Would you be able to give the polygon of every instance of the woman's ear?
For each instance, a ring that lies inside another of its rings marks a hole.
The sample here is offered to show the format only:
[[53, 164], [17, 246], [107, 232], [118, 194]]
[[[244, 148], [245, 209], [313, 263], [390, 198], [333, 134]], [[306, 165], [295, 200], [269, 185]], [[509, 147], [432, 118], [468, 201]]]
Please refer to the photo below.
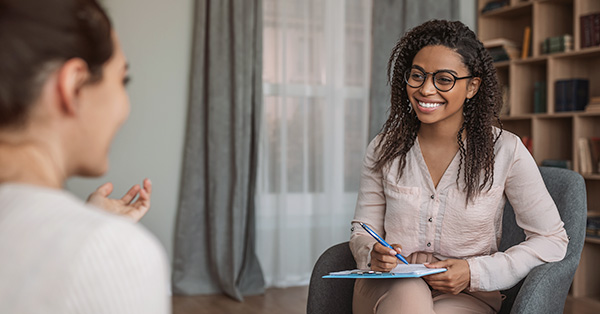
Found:
[[81, 89], [85, 84], [89, 77], [89, 73], [87, 63], [83, 60], [79, 58], [73, 58], [64, 63], [59, 70], [57, 79], [58, 91], [61, 109], [65, 114], [72, 115], [77, 113], [79, 102], [78, 100], [80, 95]]
[[469, 99], [473, 97], [477, 94], [478, 91], [481, 83], [481, 78], [477, 77], [475, 77], [470, 80], [467, 87], [467, 98], [469, 98]]

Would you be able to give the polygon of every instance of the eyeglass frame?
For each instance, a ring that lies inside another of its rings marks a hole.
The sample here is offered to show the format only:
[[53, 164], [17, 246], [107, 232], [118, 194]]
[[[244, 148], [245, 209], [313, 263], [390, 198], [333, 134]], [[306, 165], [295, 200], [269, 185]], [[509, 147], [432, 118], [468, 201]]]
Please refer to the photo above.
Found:
[[[412, 67], [405, 72], [404, 76], [404, 80], [407, 85], [413, 88], [419, 88], [424, 85], [427, 80], [428, 75], [431, 75], [434, 87], [441, 92], [448, 92], [454, 88], [456, 81], [469, 78], [473, 78], [475, 76], [471, 75], [462, 77], [455, 76], [450, 70], [440, 70], [433, 72], [427, 72], [420, 68], [416, 67]], [[438, 87], [434, 78], [438, 73], [446, 73], [452, 76], [454, 79], [452, 86], [448, 90], [443, 90]], [[406, 76], [409, 76], [413, 69], [422, 72], [424, 75], [424, 79], [422, 83], [418, 86], [414, 86], [408, 83], [409, 78]]]

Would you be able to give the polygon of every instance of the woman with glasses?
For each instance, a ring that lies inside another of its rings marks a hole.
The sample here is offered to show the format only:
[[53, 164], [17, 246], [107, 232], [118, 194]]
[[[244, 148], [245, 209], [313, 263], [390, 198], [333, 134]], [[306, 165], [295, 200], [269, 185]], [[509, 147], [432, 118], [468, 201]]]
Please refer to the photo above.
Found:
[[[89, 198], [92, 205], [83, 202], [61, 188], [70, 176], [100, 176], [107, 171], [109, 150], [112, 139], [129, 114], [129, 102], [125, 87], [128, 78], [127, 61], [108, 17], [96, 0], [0, 0], [0, 278], [0, 313], [65, 313], [157, 314], [170, 313], [169, 281], [169, 266], [164, 250], [154, 236], [130, 219], [108, 213], [106, 209], [138, 220], [149, 208], [150, 182], [145, 180], [143, 189], [135, 185], [122, 200], [108, 200], [113, 185], [104, 185]], [[138, 201], [131, 202], [138, 195]]]
[[[408, 31], [393, 49], [388, 68], [391, 85], [391, 105], [390, 114], [380, 133], [369, 145], [364, 162], [350, 243], [358, 268], [390, 272], [400, 260], [394, 256], [400, 252], [411, 263], [422, 263], [431, 268], [447, 268], [446, 272], [413, 279], [379, 280], [360, 279], [355, 282], [353, 304], [354, 313], [493, 313], [499, 312], [502, 298], [499, 291], [513, 286], [526, 276], [531, 269], [543, 263], [561, 260], [566, 252], [568, 240], [555, 204], [546, 189], [534, 160], [517, 136], [501, 129], [499, 114], [502, 99], [492, 59], [474, 33], [461, 23], [433, 20]], [[513, 205], [517, 219], [528, 239], [504, 252], [498, 252], [504, 205], [507, 199]], [[389, 249], [378, 243], [360, 227], [360, 223], [367, 224], [396, 249]]]

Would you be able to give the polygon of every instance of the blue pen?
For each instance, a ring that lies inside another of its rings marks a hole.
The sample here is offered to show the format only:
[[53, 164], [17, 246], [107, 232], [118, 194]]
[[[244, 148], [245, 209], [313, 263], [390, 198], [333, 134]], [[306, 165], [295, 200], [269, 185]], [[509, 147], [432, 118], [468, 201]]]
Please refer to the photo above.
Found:
[[[396, 250], [384, 240], [366, 225], [361, 222], [358, 223], [374, 238], [382, 245], [393, 250]], [[403, 256], [398, 253], [398, 254], [394, 255], [399, 259], [406, 264], [409, 264]]]

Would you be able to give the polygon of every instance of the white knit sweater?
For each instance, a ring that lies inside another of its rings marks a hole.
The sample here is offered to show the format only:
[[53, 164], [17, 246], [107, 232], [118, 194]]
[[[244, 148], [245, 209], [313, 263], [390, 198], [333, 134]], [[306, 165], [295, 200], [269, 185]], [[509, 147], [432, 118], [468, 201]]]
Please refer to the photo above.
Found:
[[170, 313], [169, 282], [169, 270], [166, 255], [157, 240], [141, 226], [130, 221], [88, 205], [64, 191], [19, 184], [2, 184], [0, 188], [0, 313], [58, 313], [65, 314], [74, 313], [147, 314]]

